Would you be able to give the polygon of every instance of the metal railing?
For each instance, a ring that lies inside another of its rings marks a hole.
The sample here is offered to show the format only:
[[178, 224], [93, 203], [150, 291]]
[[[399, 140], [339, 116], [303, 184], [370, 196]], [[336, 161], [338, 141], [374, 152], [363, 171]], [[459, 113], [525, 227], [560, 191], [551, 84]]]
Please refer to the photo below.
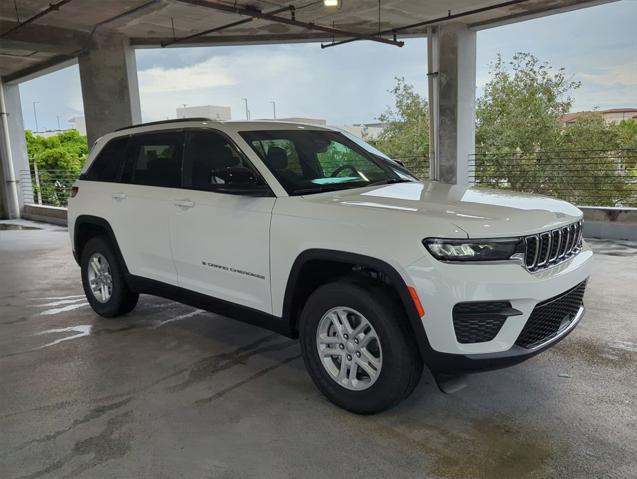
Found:
[[21, 170], [19, 184], [23, 200], [26, 202], [32, 202], [36, 204], [50, 206], [66, 207], [71, 187], [79, 175], [79, 172], [57, 169], [38, 169], [37, 167], [30, 170]]
[[429, 178], [430, 172], [429, 158], [427, 156], [417, 155], [412, 156], [406, 156], [394, 157], [392, 158], [400, 162], [408, 169], [420, 179], [424, 180]]
[[602, 206], [637, 207], [637, 149], [603, 150], [566, 150], [505, 153], [477, 153], [469, 159], [469, 175], [476, 186], [504, 189], [541, 194], [565, 200], [580, 206]]

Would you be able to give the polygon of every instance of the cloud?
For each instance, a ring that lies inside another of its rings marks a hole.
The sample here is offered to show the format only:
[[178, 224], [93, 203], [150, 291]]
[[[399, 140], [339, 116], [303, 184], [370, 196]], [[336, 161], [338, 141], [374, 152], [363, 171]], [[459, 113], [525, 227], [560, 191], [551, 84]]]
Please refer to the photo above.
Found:
[[[282, 100], [277, 105], [278, 112], [283, 113], [283, 99], [307, 85], [311, 62], [304, 57], [302, 49], [273, 48], [268, 52], [262, 48], [255, 47], [241, 49], [217, 48], [208, 50], [210, 57], [188, 66], [174, 66], [169, 62], [162, 62], [163, 58], [154, 58], [154, 65], [138, 72], [143, 119], [147, 121], [174, 117], [176, 107], [182, 104], [195, 105], [222, 105], [231, 107], [234, 118], [242, 118], [244, 107], [242, 100], [243, 96], [249, 98], [252, 118], [270, 117], [272, 110], [271, 99]], [[143, 58], [147, 52], [141, 51], [137, 55]]]
[[576, 75], [579, 78], [585, 83], [589, 82], [604, 86], [610, 86], [631, 87], [637, 90], [637, 64], [631, 62], [610, 66], [597, 72], [591, 73], [581, 72]]
[[138, 77], [140, 88], [149, 93], [160, 93], [198, 90], [235, 84], [235, 80], [226, 72], [220, 71], [216, 71], [208, 64], [202, 64], [192, 67], [181, 68], [175, 69], [167, 69], [159, 67], [154, 67], [139, 73]]
[[174, 68], [163, 66], [156, 66], [140, 71], [138, 75], [140, 89], [149, 94], [175, 92], [186, 92], [238, 85], [256, 77], [263, 79], [272, 78], [290, 71], [299, 70], [303, 67], [303, 61], [300, 56], [281, 53], [273, 55], [261, 55], [247, 54], [215, 56], [204, 61], [190, 66]]

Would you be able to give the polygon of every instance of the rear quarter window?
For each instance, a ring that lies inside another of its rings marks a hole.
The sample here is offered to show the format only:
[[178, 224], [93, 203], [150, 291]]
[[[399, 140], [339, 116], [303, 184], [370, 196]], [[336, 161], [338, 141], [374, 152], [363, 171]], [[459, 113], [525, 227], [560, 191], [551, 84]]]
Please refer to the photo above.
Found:
[[126, 158], [126, 150], [128, 137], [122, 137], [111, 140], [104, 146], [90, 166], [88, 170], [82, 179], [86, 180], [95, 181], [114, 182], [118, 181]]

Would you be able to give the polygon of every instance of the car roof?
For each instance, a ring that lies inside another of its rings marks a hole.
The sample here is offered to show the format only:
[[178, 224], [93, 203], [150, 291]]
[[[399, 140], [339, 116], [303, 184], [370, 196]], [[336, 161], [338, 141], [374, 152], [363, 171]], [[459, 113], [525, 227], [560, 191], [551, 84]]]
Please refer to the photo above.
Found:
[[179, 128], [185, 129], [190, 128], [213, 128], [225, 133], [235, 133], [245, 131], [257, 131], [303, 129], [317, 131], [334, 131], [339, 132], [340, 130], [320, 125], [296, 122], [269, 120], [239, 121], [222, 121], [199, 117], [197, 118], [185, 118], [159, 121], [139, 124], [120, 128], [104, 135], [96, 140], [91, 149], [89, 156], [90, 161], [85, 163], [85, 170], [94, 157], [106, 143], [113, 139], [136, 134], [157, 132]]
[[111, 133], [105, 135], [104, 139], [145, 132], [150, 132], [178, 128], [208, 127], [216, 128], [223, 131], [231, 131], [235, 132], [244, 131], [282, 130], [289, 129], [301, 129], [331, 131], [337, 131], [329, 127], [307, 123], [285, 121], [267, 120], [239, 121], [223, 121], [206, 118], [187, 118], [167, 120], [146, 123], [120, 128]]

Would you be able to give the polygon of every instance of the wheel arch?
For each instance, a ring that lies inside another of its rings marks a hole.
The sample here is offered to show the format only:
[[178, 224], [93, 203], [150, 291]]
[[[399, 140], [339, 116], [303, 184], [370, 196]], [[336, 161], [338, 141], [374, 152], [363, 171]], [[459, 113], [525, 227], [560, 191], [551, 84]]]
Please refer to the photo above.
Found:
[[113, 230], [108, 221], [103, 218], [91, 215], [80, 215], [75, 219], [73, 236], [74, 240], [74, 249], [73, 253], [77, 263], [80, 264], [81, 260], [82, 250], [86, 244], [92, 237], [100, 235], [105, 235], [113, 247], [115, 253], [124, 271], [125, 277], [129, 277], [129, 272], [123, 257]]
[[390, 264], [380, 259], [360, 254], [337, 250], [317, 249], [308, 249], [298, 255], [294, 262], [289, 275], [285, 291], [283, 305], [283, 319], [288, 323], [290, 331], [294, 334], [298, 334], [298, 318], [302, 307], [309, 296], [316, 288], [317, 278], [313, 277], [308, 280], [308, 273], [316, 273], [316, 266], [324, 265], [328, 268], [335, 267], [326, 271], [324, 276], [319, 274], [319, 285], [324, 283], [321, 279], [332, 278], [328, 275], [334, 271], [339, 278], [339, 273], [351, 273], [354, 268], [368, 269], [386, 276], [391, 281], [389, 285], [397, 296], [402, 306], [410, 328], [417, 342], [420, 355], [424, 359], [430, 349], [424, 328], [410, 294], [406, 283], [401, 274]]

